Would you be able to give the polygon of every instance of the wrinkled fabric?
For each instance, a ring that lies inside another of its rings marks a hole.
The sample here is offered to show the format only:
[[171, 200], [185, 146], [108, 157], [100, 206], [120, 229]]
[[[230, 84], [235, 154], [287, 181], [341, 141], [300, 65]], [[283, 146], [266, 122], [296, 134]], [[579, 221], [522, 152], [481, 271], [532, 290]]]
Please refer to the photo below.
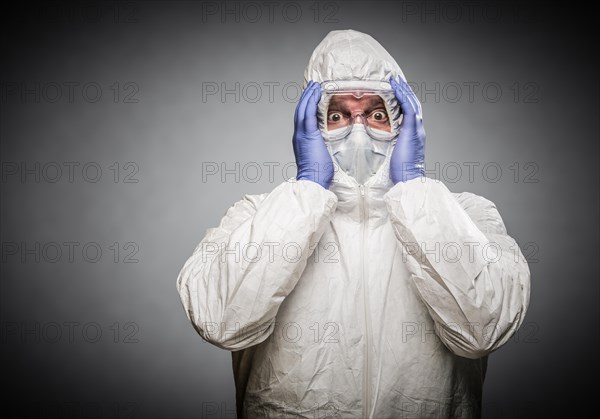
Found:
[[304, 88], [310, 79], [321, 82], [328, 81], [334, 81], [343, 87], [345, 81], [361, 81], [360, 86], [368, 88], [390, 88], [389, 81], [390, 77], [399, 75], [406, 82], [406, 78], [395, 60], [382, 45], [369, 35], [353, 30], [336, 30], [330, 32], [314, 49], [304, 73]]
[[[472, 418], [480, 416], [482, 389], [488, 355], [506, 343], [522, 323], [529, 302], [530, 274], [526, 261], [492, 202], [473, 193], [451, 193], [442, 182], [420, 177], [393, 185], [389, 179], [389, 154], [374, 175], [363, 185], [342, 171], [337, 171], [329, 190], [307, 180], [283, 182], [268, 194], [247, 195], [228, 210], [218, 227], [209, 229], [181, 270], [176, 285], [189, 320], [203, 339], [232, 353], [239, 418]], [[334, 31], [325, 38], [322, 54], [313, 54], [306, 75], [316, 80], [346, 76], [388, 79], [388, 72], [400, 75], [397, 65], [371, 37], [354, 31]], [[336, 39], [344, 46], [343, 54], [338, 51]]]

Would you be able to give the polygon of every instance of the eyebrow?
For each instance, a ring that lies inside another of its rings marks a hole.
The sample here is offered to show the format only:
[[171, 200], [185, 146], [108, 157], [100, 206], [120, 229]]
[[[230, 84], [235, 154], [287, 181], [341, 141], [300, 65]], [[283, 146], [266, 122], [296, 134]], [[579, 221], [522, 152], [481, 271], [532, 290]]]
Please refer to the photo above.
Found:
[[[365, 109], [365, 113], [368, 113], [374, 110], [379, 109], [383, 109], [387, 111], [385, 105], [382, 98], [377, 96], [378, 97], [374, 97], [367, 102]], [[328, 112], [332, 110], [337, 111], [344, 111], [348, 109], [339, 105], [338, 101], [332, 100], [329, 105]]]

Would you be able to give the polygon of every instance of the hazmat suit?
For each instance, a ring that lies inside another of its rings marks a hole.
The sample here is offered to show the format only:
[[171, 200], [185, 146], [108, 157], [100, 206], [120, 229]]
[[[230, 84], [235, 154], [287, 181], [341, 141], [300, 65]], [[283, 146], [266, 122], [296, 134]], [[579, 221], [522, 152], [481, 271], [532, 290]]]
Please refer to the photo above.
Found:
[[[509, 235], [493, 202], [472, 193], [451, 193], [442, 182], [420, 176], [391, 176], [390, 163], [393, 148], [403, 155], [409, 154], [397, 145], [388, 149], [374, 174], [361, 184], [342, 168], [331, 148], [327, 148], [335, 169], [331, 181], [323, 184], [298, 176], [261, 195], [247, 195], [228, 210], [217, 228], [210, 228], [178, 275], [177, 288], [188, 317], [203, 339], [232, 353], [238, 416], [250, 418], [471, 418], [480, 416], [482, 392], [488, 354], [507, 342], [523, 321], [529, 300], [530, 276], [528, 265], [514, 240]], [[386, 83], [391, 79], [406, 81], [396, 61], [371, 36], [351, 30], [331, 31], [316, 48], [304, 73], [305, 85], [337, 79], [358, 86]], [[384, 99], [394, 126], [400, 123], [397, 101]], [[325, 111], [321, 100], [319, 114]]]

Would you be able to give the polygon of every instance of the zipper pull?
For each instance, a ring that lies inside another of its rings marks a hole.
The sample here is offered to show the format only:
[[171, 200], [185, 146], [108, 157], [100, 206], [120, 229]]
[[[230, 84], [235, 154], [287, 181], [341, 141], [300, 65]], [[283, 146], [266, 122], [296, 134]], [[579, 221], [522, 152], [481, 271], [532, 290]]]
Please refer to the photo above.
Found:
[[365, 195], [365, 189], [364, 185], [360, 184], [359, 186], [359, 190], [362, 197], [366, 196]]

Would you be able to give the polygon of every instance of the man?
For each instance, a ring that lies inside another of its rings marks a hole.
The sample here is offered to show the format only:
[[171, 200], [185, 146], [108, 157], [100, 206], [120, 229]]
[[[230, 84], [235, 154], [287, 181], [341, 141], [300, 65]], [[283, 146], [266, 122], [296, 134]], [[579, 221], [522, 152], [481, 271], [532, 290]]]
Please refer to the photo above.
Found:
[[529, 268], [492, 202], [471, 193], [452, 194], [441, 182], [424, 177], [424, 132], [420, 104], [395, 60], [371, 36], [350, 30], [330, 32], [314, 50], [304, 74], [306, 87], [295, 112], [293, 144], [298, 170], [296, 179], [280, 184], [271, 193], [246, 197], [230, 208], [217, 228], [210, 229], [178, 275], [178, 290], [189, 318], [201, 337], [217, 346], [232, 351], [239, 417], [258, 418], [268, 417], [321, 418], [480, 417], [482, 389], [488, 354], [503, 345], [522, 324], [529, 300]]

